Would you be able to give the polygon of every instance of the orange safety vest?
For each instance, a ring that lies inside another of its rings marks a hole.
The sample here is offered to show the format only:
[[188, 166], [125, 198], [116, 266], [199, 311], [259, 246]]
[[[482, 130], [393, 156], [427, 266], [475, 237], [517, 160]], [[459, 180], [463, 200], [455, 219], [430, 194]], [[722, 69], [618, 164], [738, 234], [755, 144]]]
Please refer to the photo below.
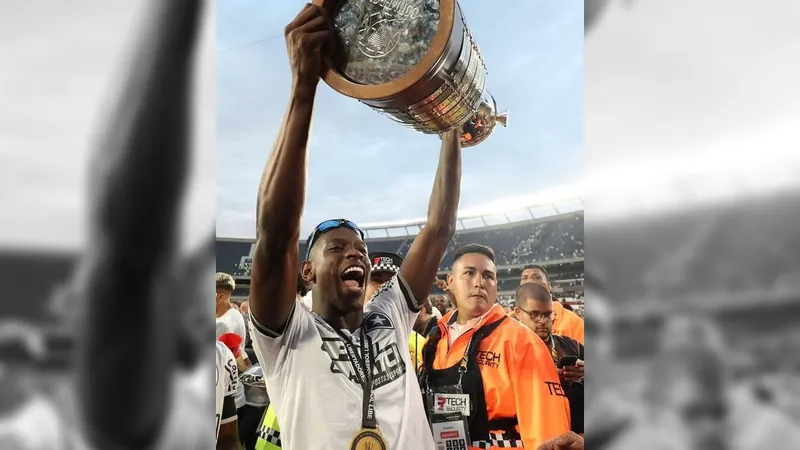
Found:
[[576, 340], [582, 344], [584, 344], [584, 322], [582, 318], [573, 312], [567, 309], [558, 301], [553, 301], [553, 309], [555, 313], [555, 318], [553, 323], [552, 334], [555, 334], [569, 337]]
[[[533, 449], [546, 440], [570, 431], [570, 413], [568, 400], [561, 384], [549, 350], [542, 340], [526, 327], [514, 320], [502, 320], [493, 331], [481, 340], [477, 347], [476, 359], [483, 385], [485, 406], [489, 421], [516, 418], [517, 424], [516, 429], [525, 448]], [[460, 363], [472, 336], [483, 327], [491, 325], [505, 317], [502, 307], [496, 303], [473, 328], [465, 332], [449, 345], [449, 324], [454, 322], [457, 310], [450, 312], [437, 322], [442, 337], [436, 347], [432, 366], [434, 370], [443, 370]], [[496, 442], [485, 448], [495, 449], [506, 448], [515, 444], [507, 442]], [[480, 436], [470, 436], [473, 441], [484, 439]]]

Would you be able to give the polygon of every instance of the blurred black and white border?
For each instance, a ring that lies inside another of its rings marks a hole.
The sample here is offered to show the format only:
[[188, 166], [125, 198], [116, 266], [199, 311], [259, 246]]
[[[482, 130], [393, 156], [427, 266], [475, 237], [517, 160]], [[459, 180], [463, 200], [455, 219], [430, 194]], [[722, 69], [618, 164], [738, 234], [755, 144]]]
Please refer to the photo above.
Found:
[[[95, 202], [104, 197], [103, 185], [89, 183], [124, 151], [136, 152], [136, 144], [125, 144], [124, 139], [157, 142], [182, 142], [182, 129], [175, 129], [176, 138], [162, 139], [158, 125], [126, 126], [147, 101], [141, 95], [156, 86], [149, 80], [181, 80], [183, 76], [157, 60], [160, 46], [196, 48], [191, 69], [191, 95], [188, 180], [173, 184], [186, 186], [178, 207], [177, 242], [166, 244], [175, 247], [175, 255], [164, 266], [154, 293], [164, 304], [163, 314], [174, 316], [175, 328], [186, 328], [187, 318], [207, 324], [210, 341], [211, 316], [198, 315], [194, 305], [210, 294], [214, 261], [212, 243], [215, 208], [215, 75], [213, 2], [182, 0], [170, 5], [154, 0], [127, 2], [104, 2], [81, 0], [67, 3], [36, 0], [0, 3], [0, 58], [3, 62], [0, 72], [0, 165], [3, 169], [0, 209], [0, 269], [4, 290], [0, 310], [0, 449], [87, 448], [76, 391], [74, 348], [83, 330], [78, 327], [89, 292], [84, 291], [86, 257], [98, 258], [107, 249], [105, 240], [98, 239], [93, 219], [117, 221], [139, 193], [126, 182], [118, 182], [119, 196], [102, 200], [120, 207], [97, 214]], [[166, 436], [173, 441], [181, 438], [185, 448], [212, 448], [213, 410], [211, 383], [203, 373], [184, 369], [183, 383], [163, 403], [199, 416], [185, 418], [209, 426], [200, 446], [188, 436]], [[112, 344], [96, 354], [98, 371], [105, 361], [125, 359]], [[130, 374], [119, 373], [115, 376], [121, 398], [129, 398]], [[113, 418], [121, 408], [133, 407], [106, 397], [107, 414]], [[170, 186], [139, 171], [132, 183]], [[195, 22], [194, 10], [202, 6], [199, 25], [190, 24], [184, 34], [181, 23]], [[159, 137], [123, 135], [136, 130], [153, 130]], [[160, 174], [158, 157], [150, 157], [153, 177]], [[191, 361], [199, 367], [211, 367], [210, 358]], [[177, 44], [177, 40], [198, 38], [199, 44]], [[182, 114], [179, 108], [165, 107], [163, 114]], [[160, 111], [146, 120], [157, 125]], [[187, 121], [165, 116], [167, 124]], [[118, 172], [113, 178], [131, 178], [127, 172]], [[147, 260], [147, 245], [137, 257]], [[117, 448], [142, 448], [119, 442]], [[187, 344], [164, 342], [165, 348]], [[148, 64], [161, 73], [154, 78]], [[106, 318], [124, 324], [126, 318]], [[189, 327], [201, 334], [204, 326]], [[122, 135], [115, 139], [116, 126]], [[205, 277], [208, 286], [197, 282]]]
[[[587, 1], [585, 162], [586, 166], [586, 221], [587, 321], [592, 321], [593, 298], [611, 311], [601, 325], [587, 323], [587, 342], [612, 341], [611, 351], [593, 353], [588, 343], [588, 366], [601, 369], [587, 412], [587, 448], [625, 449], [634, 448], [729, 449], [800, 448], [800, 293], [800, 233], [797, 224], [800, 214], [800, 98], [796, 80], [800, 78], [800, 7], [797, 3], [708, 0]], [[592, 277], [602, 279], [602, 283], [589, 283]]]

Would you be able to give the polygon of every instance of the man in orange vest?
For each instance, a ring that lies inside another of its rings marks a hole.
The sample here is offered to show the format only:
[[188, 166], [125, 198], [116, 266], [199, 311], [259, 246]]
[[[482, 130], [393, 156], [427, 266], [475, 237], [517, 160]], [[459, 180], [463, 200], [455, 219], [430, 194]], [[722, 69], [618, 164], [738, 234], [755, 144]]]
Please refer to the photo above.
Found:
[[470, 243], [456, 251], [452, 271], [448, 278], [448, 284], [458, 307], [439, 320], [423, 350], [423, 369], [420, 380], [427, 402], [426, 406], [437, 446], [445, 448], [495, 449], [504, 448], [536, 448], [543, 441], [570, 431], [570, 416], [569, 405], [547, 346], [530, 330], [506, 316], [501, 305], [497, 304], [497, 277], [492, 248]]
[[[557, 365], [559, 374], [570, 404], [572, 431], [583, 435], [584, 429], [583, 417], [584, 389], [583, 381], [584, 375], [584, 347], [574, 339], [552, 333], [554, 305], [551, 295], [543, 284], [534, 282], [521, 284], [515, 294], [515, 305], [514, 314], [519, 321], [534, 332], [549, 347], [553, 360]], [[567, 360], [572, 357], [572, 361]]]
[[[582, 318], [573, 312], [567, 309], [558, 301], [554, 301], [553, 304], [555, 315], [552, 332], [557, 335], [570, 337], [584, 345], [584, 322]], [[546, 270], [541, 265], [529, 265], [524, 267], [521, 276], [520, 285], [529, 282], [537, 282], [545, 285], [552, 296], [552, 287], [549, 281], [549, 276]]]

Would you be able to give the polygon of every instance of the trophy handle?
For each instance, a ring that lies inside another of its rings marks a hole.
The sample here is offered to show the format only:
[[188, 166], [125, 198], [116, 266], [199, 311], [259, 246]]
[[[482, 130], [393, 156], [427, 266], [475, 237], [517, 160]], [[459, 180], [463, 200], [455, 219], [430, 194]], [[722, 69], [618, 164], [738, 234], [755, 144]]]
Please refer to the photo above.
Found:
[[505, 128], [509, 127], [508, 126], [508, 119], [509, 113], [507, 110], [497, 114], [495, 118], [496, 123], [498, 123], [504, 127]]

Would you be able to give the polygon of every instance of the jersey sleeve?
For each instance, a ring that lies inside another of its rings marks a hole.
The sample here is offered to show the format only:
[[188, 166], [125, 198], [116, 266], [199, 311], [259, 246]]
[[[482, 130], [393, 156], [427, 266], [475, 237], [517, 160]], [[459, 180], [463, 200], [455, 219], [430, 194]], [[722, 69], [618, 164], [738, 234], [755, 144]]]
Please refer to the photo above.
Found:
[[421, 309], [410, 288], [403, 277], [398, 273], [380, 287], [367, 306], [388, 315], [397, 323], [399, 328], [403, 331], [405, 336], [409, 336], [413, 326]]
[[511, 377], [519, 423], [520, 432], [525, 448], [535, 448], [547, 439], [570, 431], [570, 417], [569, 404], [566, 393], [562, 387], [548, 348], [539, 338], [532, 334], [522, 336], [512, 352], [515, 356]]
[[294, 360], [294, 353], [303, 341], [311, 338], [316, 332], [313, 316], [311, 312], [295, 301], [289, 314], [286, 324], [282, 333], [277, 333], [258, 323], [254, 317], [250, 315], [250, 325], [253, 347], [261, 365], [264, 377], [271, 379], [282, 373], [289, 373]]
[[224, 381], [224, 395], [223, 406], [220, 424], [225, 424], [237, 420], [237, 411], [235, 399], [238, 387], [238, 366], [232, 353], [229, 349], [225, 348]]

